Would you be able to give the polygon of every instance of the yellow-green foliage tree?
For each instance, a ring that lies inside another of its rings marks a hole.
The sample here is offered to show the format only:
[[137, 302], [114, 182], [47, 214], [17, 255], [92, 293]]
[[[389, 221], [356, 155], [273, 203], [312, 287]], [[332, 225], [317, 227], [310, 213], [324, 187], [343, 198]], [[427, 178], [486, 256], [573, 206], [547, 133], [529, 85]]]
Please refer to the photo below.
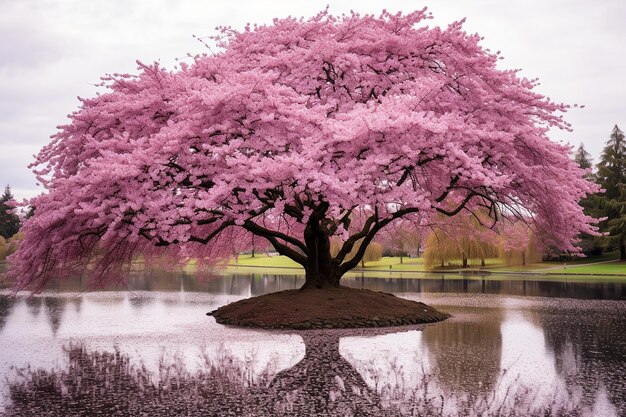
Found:
[[512, 250], [505, 250], [504, 248], [500, 248], [498, 257], [504, 261], [507, 266], [513, 266], [526, 265], [532, 263], [541, 262], [542, 258], [541, 253], [537, 251], [536, 246], [529, 244], [530, 245], [522, 249]]
[[485, 266], [485, 260], [489, 258], [496, 258], [499, 253], [499, 235], [489, 226], [495, 226], [494, 222], [500, 215], [495, 208], [490, 210], [480, 208], [473, 211], [468, 211], [452, 217], [441, 216], [433, 223], [431, 232], [426, 238], [424, 256], [424, 264], [426, 269], [431, 269], [436, 265], [444, 266], [446, 262], [461, 260], [462, 268], [467, 268], [471, 260], [479, 260], [481, 266]]
[[444, 231], [438, 232], [431, 232], [426, 239], [426, 246], [424, 254], [424, 264], [426, 269], [431, 269], [439, 265], [444, 266], [446, 262], [457, 260], [461, 260], [463, 268], [468, 268], [470, 260], [479, 260], [484, 267], [485, 259], [498, 257], [499, 249], [497, 245], [486, 239], [481, 239], [479, 234], [454, 234]]
[[7, 255], [7, 242], [5, 238], [1, 236], [0, 237], [0, 261], [5, 259]]
[[[379, 260], [382, 258], [383, 250], [383, 246], [375, 242], [371, 242], [367, 247], [361, 261], [361, 266], [364, 267], [366, 262], [374, 262]], [[331, 256], [335, 257], [340, 250], [343, 244], [341, 238], [335, 236], [331, 238], [330, 245], [330, 250]], [[345, 260], [348, 261], [354, 257], [358, 251], [360, 247], [361, 243], [363, 239], [359, 239], [354, 246], [351, 252], [347, 255]]]
[[22, 232], [18, 232], [8, 239], [6, 245], [6, 252], [5, 256], [8, 256], [15, 252], [19, 247], [20, 244], [24, 237], [23, 233]]

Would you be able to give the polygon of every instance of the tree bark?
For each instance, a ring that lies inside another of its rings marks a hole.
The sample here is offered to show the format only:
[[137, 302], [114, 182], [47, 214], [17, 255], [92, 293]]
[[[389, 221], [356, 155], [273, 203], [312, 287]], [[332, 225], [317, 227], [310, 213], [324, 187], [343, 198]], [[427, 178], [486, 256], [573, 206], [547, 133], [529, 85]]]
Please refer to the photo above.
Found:
[[330, 253], [330, 239], [328, 233], [320, 226], [319, 219], [312, 215], [306, 227], [304, 233], [305, 244], [309, 254], [305, 266], [305, 282], [301, 289], [306, 289], [330, 287], [338, 287], [341, 275], [338, 263], [333, 258]]
[[338, 287], [340, 284], [340, 280], [341, 276], [336, 269], [331, 268], [327, 269], [322, 265], [320, 265], [316, 268], [305, 268], [305, 282], [301, 288], [302, 289], [316, 289], [332, 287]]
[[622, 238], [619, 245], [620, 255], [620, 261], [626, 261], [626, 236], [622, 235]]
[[311, 256], [305, 266], [305, 282], [301, 289], [333, 287], [338, 287], [342, 275], [336, 261], [331, 257], [329, 247], [322, 237], [318, 242], [317, 247], [308, 249], [317, 256]]

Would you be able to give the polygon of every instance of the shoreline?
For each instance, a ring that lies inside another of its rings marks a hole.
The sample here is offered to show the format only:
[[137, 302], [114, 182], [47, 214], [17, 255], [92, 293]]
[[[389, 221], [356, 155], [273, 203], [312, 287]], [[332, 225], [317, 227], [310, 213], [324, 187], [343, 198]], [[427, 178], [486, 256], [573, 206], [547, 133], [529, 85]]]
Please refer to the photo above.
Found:
[[[412, 270], [404, 269], [400, 270], [388, 269], [370, 269], [356, 268], [346, 273], [349, 274], [373, 273], [416, 274], [455, 274], [472, 276], [505, 275], [528, 275], [535, 276], [539, 275], [556, 276], [593, 276], [622, 277], [626, 278], [626, 269], [624, 273], [591, 273], [569, 272], [552, 272], [548, 269], [544, 270], [516, 271], [510, 270], [503, 270], [477, 269], [473, 268], [463, 269], [459, 268], [455, 269], [435, 270]], [[233, 268], [260, 269], [273, 269], [297, 271], [304, 273], [304, 269], [300, 267], [282, 266], [250, 265], [229, 264], [222, 272], [231, 273]], [[571, 266], [572, 269], [588, 265]]]

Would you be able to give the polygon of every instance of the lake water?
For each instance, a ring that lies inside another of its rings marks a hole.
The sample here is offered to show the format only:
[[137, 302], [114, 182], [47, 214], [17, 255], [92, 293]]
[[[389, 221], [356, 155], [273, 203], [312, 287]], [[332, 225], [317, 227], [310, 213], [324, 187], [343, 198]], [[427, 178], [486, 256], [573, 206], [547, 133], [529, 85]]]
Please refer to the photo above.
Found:
[[9, 297], [8, 291], [0, 292], [0, 413], [8, 416], [125, 415], [252, 416], [393, 416], [434, 415], [459, 416], [507, 415], [626, 416], [626, 285], [617, 283], [587, 283], [527, 281], [523, 276], [461, 279], [457, 276], [426, 275], [424, 279], [348, 278], [344, 284], [384, 291], [430, 304], [453, 315], [451, 319], [434, 325], [377, 329], [294, 331], [263, 331], [222, 326], [204, 314], [228, 302], [255, 295], [299, 287], [302, 276], [235, 275], [198, 280], [186, 275], [157, 274], [132, 276], [127, 283], [129, 291], [111, 290], [80, 292], [80, 280], [67, 280], [35, 297]]

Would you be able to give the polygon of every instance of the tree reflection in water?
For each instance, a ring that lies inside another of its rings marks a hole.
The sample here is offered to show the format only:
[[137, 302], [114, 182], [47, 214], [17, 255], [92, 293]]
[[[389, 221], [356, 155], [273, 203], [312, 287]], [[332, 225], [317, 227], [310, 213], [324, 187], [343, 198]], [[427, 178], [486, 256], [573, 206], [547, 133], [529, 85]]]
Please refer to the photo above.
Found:
[[495, 390], [500, 374], [502, 345], [501, 324], [501, 314], [497, 309], [493, 309], [492, 320], [487, 322], [471, 321], [455, 321], [445, 322], [438, 326], [429, 326], [423, 333], [423, 340], [428, 349], [429, 356], [433, 361], [438, 370], [437, 378], [446, 394], [463, 392], [477, 398]]
[[168, 363], [164, 358], [159, 365], [158, 376], [151, 372], [144, 366], [133, 365], [128, 356], [117, 351], [113, 352], [88, 351], [83, 345], [69, 345], [66, 349], [69, 361], [68, 367], [46, 371], [27, 368], [18, 371], [18, 379], [9, 385], [12, 404], [7, 410], [6, 416], [83, 416], [100, 415], [104, 416], [127, 415], [210, 415], [254, 415], [254, 408], [260, 405], [257, 400], [265, 381], [260, 378], [254, 386], [247, 383], [241, 366], [235, 361], [224, 361], [218, 366], [208, 361], [202, 370], [194, 374], [188, 372], [182, 360], [176, 359]]
[[7, 318], [8, 318], [13, 307], [16, 301], [14, 298], [4, 296], [0, 296], [0, 332], [6, 324]]
[[52, 332], [56, 335], [61, 324], [61, 320], [64, 309], [67, 302], [66, 298], [52, 296], [50, 297], [44, 297], [43, 301], [48, 317], [50, 325]]
[[306, 348], [304, 358], [293, 367], [281, 372], [270, 382], [267, 392], [270, 407], [274, 412], [269, 415], [295, 415], [370, 416], [378, 416], [385, 415], [376, 392], [370, 389], [356, 369], [339, 352], [339, 332], [329, 332], [322, 337], [316, 332], [307, 333], [303, 331], [302, 335]]
[[[481, 416], [574, 416], [583, 413], [575, 403], [565, 408], [552, 404], [533, 405], [532, 395], [521, 388], [501, 403], [494, 402], [496, 391], [476, 393], [471, 397], [452, 398], [455, 409], [446, 408], [439, 381], [430, 373], [424, 372], [418, 380], [403, 384], [402, 378], [390, 389], [368, 385], [363, 377], [368, 365], [346, 360], [339, 352], [340, 331], [318, 332], [300, 332], [306, 346], [304, 358], [293, 367], [274, 374], [270, 370], [278, 368], [270, 363], [265, 372], [256, 375], [249, 369], [250, 365], [225, 351], [217, 355], [203, 356], [203, 367], [192, 373], [179, 356], [161, 357], [157, 373], [134, 363], [122, 352], [92, 351], [83, 345], [71, 344], [65, 350], [69, 360], [67, 366], [48, 370], [21, 369], [9, 384], [11, 404], [5, 413], [9, 416], [165, 415], [207, 416], [429, 416], [448, 415]], [[399, 372], [389, 368], [378, 372]], [[378, 380], [386, 379], [386, 375], [377, 375]], [[446, 396], [455, 396], [454, 392], [446, 392]], [[490, 382], [489, 389], [498, 390]], [[436, 362], [446, 361], [442, 356]]]
[[[626, 353], [623, 348], [626, 344], [626, 337], [623, 312], [619, 307], [618, 302], [614, 302], [616, 308], [608, 308], [600, 313], [593, 311], [593, 317], [602, 318], [595, 322], [581, 320], [579, 315], [565, 313], [556, 309], [552, 314], [540, 314], [533, 312], [531, 318], [542, 327], [545, 336], [546, 346], [554, 357], [556, 370], [568, 385], [568, 390], [582, 397], [583, 402], [592, 403], [597, 400], [598, 392], [604, 392], [609, 403], [615, 406], [617, 415], [626, 416]], [[587, 311], [578, 314], [589, 314]]]
[[[25, 299], [25, 302], [28, 307], [28, 311], [30, 312], [33, 317], [37, 317], [39, 315], [43, 301], [43, 297], [40, 297], [32, 296]], [[1, 302], [4, 297], [0, 297], [0, 304]]]

